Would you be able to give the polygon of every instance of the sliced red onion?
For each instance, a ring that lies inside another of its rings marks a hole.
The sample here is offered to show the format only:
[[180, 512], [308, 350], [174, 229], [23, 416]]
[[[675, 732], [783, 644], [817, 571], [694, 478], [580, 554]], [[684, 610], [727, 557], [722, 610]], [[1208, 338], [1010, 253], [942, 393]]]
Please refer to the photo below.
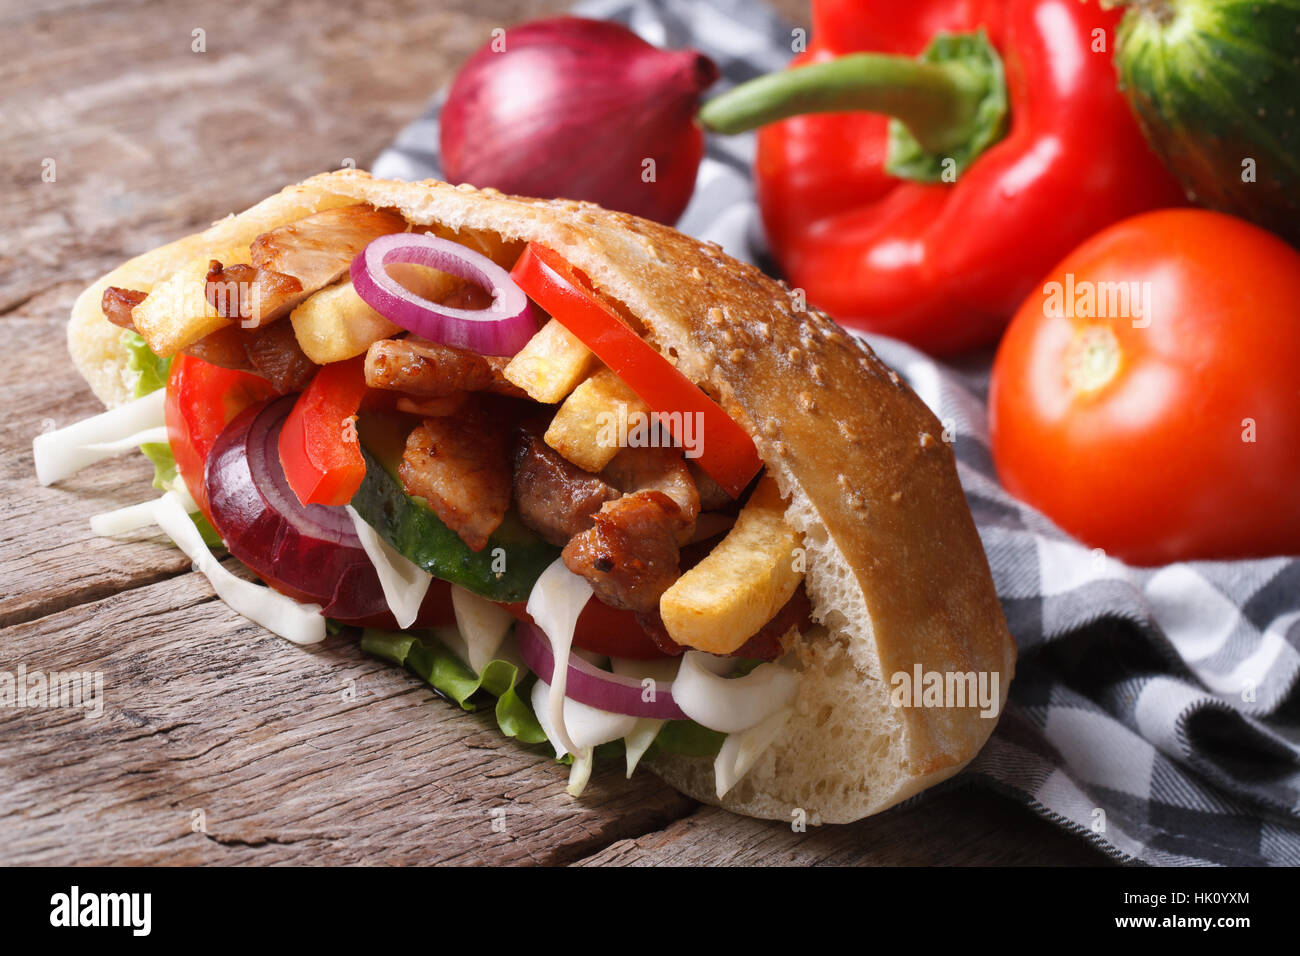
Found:
[[[655, 688], [654, 700], [649, 702], [642, 699], [643, 687], [640, 679], [621, 676], [601, 670], [575, 654], [570, 658], [565, 695], [572, 700], [606, 711], [633, 716], [663, 719], [687, 719], [672, 697], [672, 683], [658, 683]], [[522, 657], [529, 668], [548, 684], [552, 683], [554, 661], [548, 639], [541, 629], [526, 621], [520, 621], [516, 626], [516, 635]]]
[[[435, 342], [487, 355], [510, 356], [518, 352], [538, 329], [528, 298], [504, 269], [485, 256], [452, 241], [426, 234], [396, 233], [375, 239], [353, 259], [350, 272], [355, 290], [368, 305], [399, 326]], [[458, 309], [435, 303], [405, 288], [388, 274], [386, 266], [401, 263], [430, 267], [477, 284], [492, 295], [492, 305], [480, 310]]]
[[350, 516], [344, 507], [316, 504], [303, 505], [289, 485], [279, 457], [279, 435], [285, 419], [297, 400], [298, 395], [287, 395], [269, 404], [263, 413], [256, 416], [249, 427], [246, 442], [246, 456], [253, 481], [266, 500], [268, 506], [305, 537], [334, 543], [346, 548], [361, 550], [363, 546]]
[[213, 525], [224, 541], [230, 553], [276, 589], [301, 602], [323, 605], [326, 616], [350, 623], [392, 618], [378, 577], [344, 508], [319, 505], [303, 506], [289, 488], [279, 463], [277, 435], [297, 396], [290, 395], [251, 406], [236, 416], [218, 437], [205, 464], [205, 480]]

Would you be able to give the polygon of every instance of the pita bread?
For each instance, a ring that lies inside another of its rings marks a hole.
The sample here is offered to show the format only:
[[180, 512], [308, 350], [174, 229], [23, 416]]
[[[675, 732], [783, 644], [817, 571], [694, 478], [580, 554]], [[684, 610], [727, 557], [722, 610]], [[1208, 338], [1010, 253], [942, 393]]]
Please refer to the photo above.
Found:
[[953, 454], [933, 413], [869, 349], [820, 313], [795, 311], [790, 291], [761, 272], [668, 227], [577, 201], [526, 199], [432, 181], [409, 183], [376, 180], [358, 170], [315, 176], [207, 229], [133, 259], [92, 285], [75, 303], [68, 334], [73, 362], [108, 406], [127, 401], [129, 383], [119, 329], [103, 319], [98, 303], [107, 284], [146, 290], [204, 251], [249, 242], [264, 231], [326, 208], [361, 202], [396, 209], [417, 226], [438, 227], [443, 234], [485, 232], [509, 241], [539, 241], [582, 269], [659, 351], [714, 397], [750, 434], [789, 503], [787, 520], [803, 533], [808, 556], [807, 586], [820, 627], [801, 639], [789, 656], [803, 672], [794, 716], [745, 778], [720, 801], [716, 798], [712, 759], [661, 756], [650, 766], [684, 794], [749, 815], [789, 821], [800, 810], [813, 822], [848, 822], [888, 807], [959, 771], [980, 750], [997, 720], [979, 715], [979, 707], [895, 707], [890, 700], [892, 675], [935, 672], [996, 674], [1000, 712], [1016, 659], [981, 544], [957, 478]]

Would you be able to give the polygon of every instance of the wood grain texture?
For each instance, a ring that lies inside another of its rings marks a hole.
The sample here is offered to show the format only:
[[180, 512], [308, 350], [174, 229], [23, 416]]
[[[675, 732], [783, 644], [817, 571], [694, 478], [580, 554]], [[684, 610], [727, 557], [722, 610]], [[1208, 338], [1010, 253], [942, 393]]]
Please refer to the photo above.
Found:
[[[138, 455], [103, 463], [48, 489], [36, 485], [30, 456], [33, 435], [100, 410], [66, 358], [62, 332], [73, 298], [88, 282], [130, 256], [185, 234], [308, 175], [352, 161], [364, 168], [494, 27], [566, 9], [564, 0], [412, 0], [340, 4], [324, 0], [222, 4], [152, 0], [68, 0], [40, 5], [0, 1], [0, 178], [0, 401], [0, 671], [98, 670], [104, 679], [105, 714], [89, 720], [77, 709], [0, 708], [0, 863], [785, 863], [1074, 862], [1102, 857], [1003, 800], [953, 793], [855, 825], [800, 833], [698, 807], [645, 773], [628, 783], [617, 766], [602, 767], [580, 803], [564, 794], [566, 772], [543, 753], [500, 738], [487, 714], [465, 714], [406, 673], [368, 657], [342, 636], [314, 650], [293, 647], [230, 612], [177, 550], [145, 532], [118, 543], [90, 536], [89, 515], [148, 498], [151, 467]], [[783, 12], [806, 24], [804, 0], [781, 0]], [[206, 53], [191, 51], [194, 29], [205, 30]], [[54, 160], [55, 182], [42, 182], [43, 161]]]
[[1019, 866], [1027, 865], [1098, 866], [1110, 862], [1100, 852], [1000, 797], [967, 787], [923, 796], [894, 809], [850, 825], [810, 827], [800, 831], [788, 824], [742, 817], [707, 806], [655, 833], [619, 841], [575, 864], [585, 866], [623, 865], [636, 866], [762, 865], [767, 866]]
[[25, 662], [28, 672], [99, 671], [103, 676], [105, 711], [97, 719], [76, 708], [0, 710], [4, 755], [5, 863], [145, 863], [450, 863], [563, 862], [684, 815], [692, 803], [644, 774], [626, 782], [615, 765], [603, 767], [580, 802], [564, 793], [568, 768], [500, 736], [489, 713], [465, 713], [404, 672], [363, 654], [346, 634], [309, 649], [295, 647], [230, 612], [199, 575], [188, 574], [63, 611], [5, 631], [3, 643], [5, 668]]
[[189, 567], [189, 560], [160, 538], [143, 539], [128, 546], [90, 534], [90, 515], [142, 501], [159, 494], [151, 488], [153, 466], [140, 454], [111, 459], [45, 489], [36, 483], [31, 442], [40, 431], [63, 426], [104, 410], [71, 366], [64, 345], [64, 331], [72, 298], [80, 291], [79, 284], [63, 283], [0, 320], [11, 346], [0, 351], [0, 404], [5, 410], [0, 426], [0, 626], [20, 622], [180, 573]]

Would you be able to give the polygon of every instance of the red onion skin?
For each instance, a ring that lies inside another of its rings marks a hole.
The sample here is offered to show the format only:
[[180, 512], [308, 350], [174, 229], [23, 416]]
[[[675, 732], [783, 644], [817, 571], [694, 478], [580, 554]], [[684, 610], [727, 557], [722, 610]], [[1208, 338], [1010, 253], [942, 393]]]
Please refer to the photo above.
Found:
[[[512, 27], [471, 56], [454, 81], [441, 116], [441, 149], [445, 179], [527, 196], [584, 200], [672, 225], [690, 201], [704, 147], [704, 136], [695, 119], [701, 93], [719, 78], [715, 63], [695, 51], [661, 51], [617, 23], [560, 16]], [[654, 160], [654, 182], [644, 182], [645, 160]]]

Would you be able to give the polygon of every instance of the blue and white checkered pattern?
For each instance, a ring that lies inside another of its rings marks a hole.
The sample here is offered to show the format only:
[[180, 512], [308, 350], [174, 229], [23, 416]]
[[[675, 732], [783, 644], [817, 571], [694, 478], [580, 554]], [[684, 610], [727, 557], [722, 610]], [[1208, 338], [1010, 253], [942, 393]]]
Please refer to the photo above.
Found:
[[[1300, 865], [1300, 559], [1175, 564], [1157, 569], [1134, 569], [1079, 544], [1000, 488], [991, 464], [986, 417], [987, 361], [945, 366], [898, 342], [870, 337], [878, 355], [902, 374], [953, 434], [960, 476], [983, 540], [1021, 661], [1007, 708], [991, 741], [960, 779], [987, 784], [1085, 837], [1121, 861], [1159, 864]], [[658, 46], [697, 48], [715, 59], [728, 85], [783, 66], [790, 57], [792, 29], [760, 4], [738, 0], [593, 0], [574, 12], [621, 21]], [[732, 256], [766, 265], [750, 172], [755, 140], [748, 136], [711, 137], [692, 201], [678, 226], [687, 233], [719, 242]], [[376, 176], [403, 179], [437, 177], [439, 96], [373, 164]]]

